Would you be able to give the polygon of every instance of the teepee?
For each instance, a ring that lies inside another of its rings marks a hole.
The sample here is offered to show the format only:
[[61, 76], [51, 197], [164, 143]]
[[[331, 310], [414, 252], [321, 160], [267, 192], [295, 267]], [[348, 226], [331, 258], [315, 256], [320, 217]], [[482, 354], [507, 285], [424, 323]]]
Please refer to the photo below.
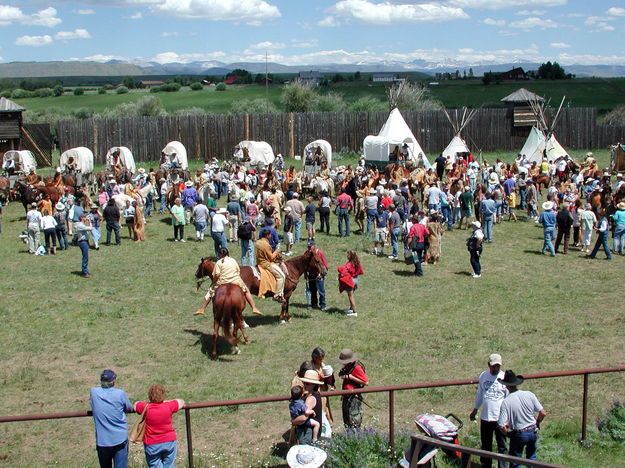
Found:
[[465, 106], [462, 112], [462, 116], [459, 117], [457, 108], [455, 111], [454, 118], [445, 110], [445, 114], [453, 128], [454, 132], [454, 136], [451, 141], [443, 151], [442, 156], [446, 158], [449, 158], [452, 163], [456, 162], [457, 155], [467, 155], [471, 152], [463, 138], [462, 138], [461, 133], [476, 114], [476, 109], [468, 110]]
[[529, 163], [533, 162], [540, 163], [545, 155], [549, 161], [554, 161], [563, 157], [569, 157], [568, 153], [557, 140], [554, 133], [554, 129], [559, 117], [560, 117], [565, 98], [564, 96], [558, 109], [550, 123], [548, 122], [545, 111], [545, 105], [537, 99], [533, 99], [529, 101], [530, 106], [537, 120], [537, 125], [533, 127], [520, 153], [525, 156]]

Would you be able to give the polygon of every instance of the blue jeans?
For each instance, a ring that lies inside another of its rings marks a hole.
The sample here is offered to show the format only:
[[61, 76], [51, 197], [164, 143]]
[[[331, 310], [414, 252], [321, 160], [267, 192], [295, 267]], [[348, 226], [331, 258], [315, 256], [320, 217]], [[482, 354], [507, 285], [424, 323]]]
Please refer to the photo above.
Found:
[[301, 229], [302, 223], [301, 219], [297, 221], [294, 221], [294, 240], [295, 242], [299, 242], [300, 240]]
[[[530, 431], [510, 433], [510, 444], [509, 455], [519, 457], [523, 457], [523, 453], [525, 450], [525, 458], [532, 460], [536, 460], [537, 458], [536, 453], [538, 436], [536, 432], [530, 430]], [[521, 465], [510, 463], [509, 468], [515, 468], [521, 466]]]
[[493, 226], [493, 217], [492, 215], [488, 217], [484, 216], [484, 228], [483, 230], [485, 238], [488, 242], [492, 242]]
[[613, 251], [618, 253], [623, 254], [625, 247], [625, 226], [616, 226], [613, 236]]
[[526, 188], [524, 187], [520, 187], [519, 190], [520, 200], [520, 204], [519, 208], [521, 209], [525, 209], [526, 207]]
[[413, 261], [415, 268], [414, 274], [417, 276], [423, 276], [423, 272], [421, 262], [422, 264], [425, 248], [425, 244], [422, 242], [417, 242], [415, 247], [412, 251]]
[[115, 446], [106, 447], [96, 446], [99, 463], [101, 468], [112, 468], [113, 466], [116, 468], [127, 468], [128, 464], [128, 440], [123, 443]]
[[151, 193], [146, 196], [145, 208], [144, 211], [144, 215], [147, 219], [151, 214], [152, 207], [153, 203], [153, 197]]
[[247, 265], [252, 266], [255, 264], [254, 249], [254, 244], [253, 240], [247, 240], [241, 239], [241, 266]]
[[176, 441], [172, 441], [158, 444], [144, 445], [144, 451], [148, 467], [153, 468], [165, 468], [174, 467], [176, 458], [177, 449], [177, 445]]
[[446, 220], [447, 224], [447, 228], [448, 230], [452, 230], [453, 226], [453, 218], [452, 211], [451, 207], [448, 205], [446, 206], [442, 206], [441, 211], [442, 209], [442, 215], [445, 220]]
[[[337, 212], [338, 214], [338, 229], [340, 237], [345, 237], [343, 236], [350, 237], [350, 220], [349, 213], [348, 209], [342, 208], [338, 208]], [[345, 232], [343, 228], [344, 223], [345, 225]]]
[[391, 231], [391, 238], [392, 252], [392, 256], [397, 257], [398, 255], [398, 240], [400, 233], [400, 229], [398, 226], [397, 228], [393, 228]]
[[160, 204], [159, 213], [162, 214], [164, 213], [166, 206], [166, 194], [164, 193], [162, 193], [160, 199]]
[[65, 250], [69, 247], [67, 235], [65, 226], [64, 225], [62, 226], [57, 226], [56, 229], [56, 234], [60, 250]]
[[205, 231], [207, 226], [206, 222], [195, 222], [196, 233], [197, 232], [203, 234]]
[[326, 304], [326, 300], [325, 285], [324, 278], [319, 278], [315, 279], [311, 279], [306, 282], [306, 286], [310, 297], [310, 305], [314, 308], [325, 308]]
[[114, 231], [116, 244], [118, 245], [121, 243], [120, 234], [120, 227], [119, 223], [116, 222], [111, 224], [107, 223], [106, 224], [106, 229], [107, 233], [106, 238], [106, 245], [110, 245], [111, 237], [111, 232]]
[[436, 211], [440, 211], [440, 203], [436, 204], [432, 204], [428, 203], [428, 211], [434, 210]]
[[375, 217], [377, 213], [377, 209], [368, 209], [367, 212], [367, 229], [366, 233], [369, 234], [371, 231], [374, 224]]
[[496, 214], [499, 217], [503, 216], [502, 215], [502, 210], [503, 202], [501, 201], [497, 201], [495, 202]]
[[611, 254], [609, 246], [608, 237], [608, 231], [604, 232], [600, 232], [594, 247], [590, 255], [591, 258], [595, 258], [596, 255], [601, 247], [603, 247], [605, 253], [607, 258], [611, 260]]
[[224, 232], [212, 232], [211, 235], [214, 241], [214, 247], [215, 257], [219, 259], [219, 251], [221, 247], [226, 247], [226, 249], [228, 245], [226, 237]]
[[552, 241], [555, 239], [555, 227], [544, 227], [544, 242], [543, 247], [541, 252], [544, 253], [548, 249], [551, 255], [551, 256], [555, 256], [555, 249]]
[[78, 245], [82, 253], [82, 257], [81, 270], [83, 275], [89, 274], [88, 268], [89, 248], [89, 244], [87, 240], [83, 240], [78, 243]]

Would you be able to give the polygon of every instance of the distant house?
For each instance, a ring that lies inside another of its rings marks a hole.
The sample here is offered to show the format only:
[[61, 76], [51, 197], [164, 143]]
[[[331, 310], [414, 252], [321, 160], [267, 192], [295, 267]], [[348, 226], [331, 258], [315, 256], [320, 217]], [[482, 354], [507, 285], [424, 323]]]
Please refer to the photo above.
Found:
[[143, 80], [139, 82], [140, 86], [140, 87], [149, 89], [163, 85], [166, 83], [162, 80]]
[[527, 80], [527, 75], [524, 70], [520, 67], [516, 67], [508, 71], [498, 74], [498, 76], [502, 81]]
[[300, 82], [313, 86], [319, 86], [324, 77], [321, 72], [317, 71], [304, 71], [299, 73], [298, 77]]
[[373, 73], [372, 76], [372, 81], [375, 82], [396, 82], [405, 81], [405, 78], [400, 78], [397, 74], [391, 73]]
[[237, 75], [230, 75], [226, 76], [223, 82], [227, 85], [231, 85], [236, 84], [238, 77]]

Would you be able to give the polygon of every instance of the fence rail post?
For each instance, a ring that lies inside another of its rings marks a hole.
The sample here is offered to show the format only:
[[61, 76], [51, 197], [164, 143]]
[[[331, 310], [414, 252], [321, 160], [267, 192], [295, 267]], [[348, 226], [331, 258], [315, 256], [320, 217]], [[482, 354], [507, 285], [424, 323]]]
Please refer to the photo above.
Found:
[[389, 394], [389, 447], [392, 453], [395, 447], [395, 441], [394, 432], [395, 428], [394, 415], [395, 411], [394, 410], [394, 404], [395, 400], [394, 395], [394, 391], [390, 389]]
[[194, 468], [193, 455], [192, 432], [191, 423], [190, 408], [185, 408], [186, 435], [187, 439], [188, 463], [189, 468]]
[[583, 377], [583, 393], [582, 416], [582, 427], [581, 438], [580, 442], [584, 443], [586, 441], [587, 433], [587, 415], [588, 393], [588, 384], [589, 374], [584, 372]]

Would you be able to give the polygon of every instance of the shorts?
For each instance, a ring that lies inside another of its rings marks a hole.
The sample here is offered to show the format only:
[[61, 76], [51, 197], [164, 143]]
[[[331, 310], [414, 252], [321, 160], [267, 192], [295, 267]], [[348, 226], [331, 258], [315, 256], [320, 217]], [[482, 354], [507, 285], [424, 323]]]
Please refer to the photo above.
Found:
[[126, 225], [134, 225], [135, 218], [133, 217], [126, 217], [125, 219]]
[[309, 230], [314, 229], [314, 222], [306, 222], [306, 229]]
[[386, 228], [376, 228], [375, 237], [375, 241], [378, 242], [384, 242], [386, 241], [387, 231], [386, 233]]
[[293, 245], [294, 241], [294, 234], [291, 232], [287, 232], [286, 235], [286, 240], [288, 245]]

